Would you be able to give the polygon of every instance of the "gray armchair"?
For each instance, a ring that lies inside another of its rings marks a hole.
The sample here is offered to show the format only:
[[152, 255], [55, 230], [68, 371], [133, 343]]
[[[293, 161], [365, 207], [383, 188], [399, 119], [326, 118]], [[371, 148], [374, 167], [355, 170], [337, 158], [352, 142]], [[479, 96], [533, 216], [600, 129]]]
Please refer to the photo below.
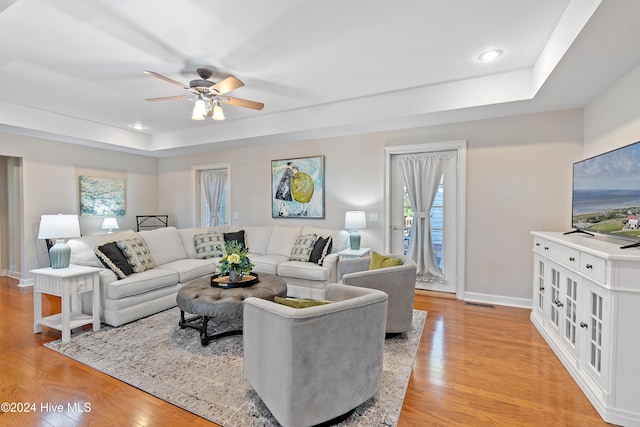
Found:
[[309, 426], [323, 423], [349, 413], [374, 395], [379, 387], [383, 366], [383, 352], [387, 303], [387, 295], [381, 291], [330, 284], [326, 288], [325, 299], [337, 302], [320, 306], [298, 309], [257, 298], [244, 299], [243, 335], [244, 355], [243, 368], [245, 377], [278, 422], [285, 427], [292, 426]]
[[338, 275], [341, 284], [380, 290], [388, 294], [389, 298], [387, 312], [386, 333], [390, 334], [406, 332], [410, 329], [412, 321], [417, 265], [412, 259], [403, 255], [390, 254], [389, 257], [399, 258], [403, 261], [402, 265], [378, 269], [369, 270], [371, 257], [366, 257], [340, 260], [338, 266]]

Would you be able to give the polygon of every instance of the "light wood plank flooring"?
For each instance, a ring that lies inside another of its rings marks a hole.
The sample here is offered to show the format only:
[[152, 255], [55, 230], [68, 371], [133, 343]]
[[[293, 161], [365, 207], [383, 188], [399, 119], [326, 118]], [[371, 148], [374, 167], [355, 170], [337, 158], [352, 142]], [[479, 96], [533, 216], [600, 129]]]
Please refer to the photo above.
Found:
[[[399, 426], [597, 426], [606, 425], [529, 321], [529, 310], [504, 307], [486, 308], [466, 304], [462, 301], [434, 297], [417, 290], [415, 307], [429, 312], [414, 368], [402, 409]], [[42, 334], [33, 334], [33, 288], [19, 288], [14, 279], [0, 278], [0, 402], [31, 402], [37, 405], [37, 413], [0, 413], [0, 426], [216, 426], [214, 424], [43, 347], [43, 343], [60, 338], [60, 332], [45, 327]], [[45, 313], [59, 312], [59, 298], [46, 296], [43, 303]], [[80, 413], [67, 410], [68, 404], [81, 404], [90, 403], [90, 412]], [[42, 412], [41, 405], [63, 405], [63, 412]]]

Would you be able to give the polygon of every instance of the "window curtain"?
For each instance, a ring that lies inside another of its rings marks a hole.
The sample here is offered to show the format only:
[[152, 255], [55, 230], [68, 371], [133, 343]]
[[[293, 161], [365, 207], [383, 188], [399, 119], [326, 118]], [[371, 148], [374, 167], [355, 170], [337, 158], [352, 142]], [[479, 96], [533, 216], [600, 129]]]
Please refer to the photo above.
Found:
[[449, 154], [437, 153], [422, 153], [424, 154], [401, 156], [400, 161], [403, 170], [404, 180], [412, 209], [414, 213], [414, 217], [411, 227], [411, 236], [407, 255], [417, 263], [417, 280], [427, 282], [441, 282], [446, 280], [444, 274], [437, 264], [433, 248], [431, 230], [430, 211], [447, 164], [450, 158]]
[[227, 177], [227, 170], [206, 170], [208, 171], [203, 171], [201, 177], [203, 182], [205, 197], [209, 208], [208, 212], [209, 216], [209, 226], [215, 226], [220, 225], [219, 212], [226, 183]]

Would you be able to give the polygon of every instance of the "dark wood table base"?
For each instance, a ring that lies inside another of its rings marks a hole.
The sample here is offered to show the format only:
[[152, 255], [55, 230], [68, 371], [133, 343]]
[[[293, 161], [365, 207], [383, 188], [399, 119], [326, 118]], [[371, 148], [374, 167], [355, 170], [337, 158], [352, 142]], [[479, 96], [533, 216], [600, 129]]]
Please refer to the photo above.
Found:
[[204, 347], [208, 345], [210, 341], [229, 336], [238, 335], [242, 335], [243, 331], [241, 330], [231, 330], [209, 335], [207, 330], [210, 317], [202, 315], [197, 315], [187, 318], [185, 316], [185, 312], [180, 309], [180, 318], [179, 325], [181, 329], [188, 327], [198, 330], [200, 334], [201, 343]]

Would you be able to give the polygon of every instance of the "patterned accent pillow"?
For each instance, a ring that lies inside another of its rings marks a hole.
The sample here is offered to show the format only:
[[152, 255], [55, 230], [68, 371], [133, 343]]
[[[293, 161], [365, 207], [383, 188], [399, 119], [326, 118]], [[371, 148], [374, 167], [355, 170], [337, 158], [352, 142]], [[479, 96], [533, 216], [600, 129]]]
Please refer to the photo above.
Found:
[[112, 242], [99, 246], [94, 249], [95, 254], [97, 255], [103, 265], [113, 271], [119, 279], [123, 279], [133, 273], [133, 269], [122, 252], [117, 246], [116, 242]]
[[135, 273], [143, 272], [156, 266], [144, 239], [140, 237], [136, 237], [136, 238], [124, 240], [120, 240], [116, 242], [119, 249], [120, 249]]
[[224, 235], [221, 233], [207, 233], [203, 234], [198, 234], [194, 235], [194, 244], [197, 259], [206, 259], [214, 257], [222, 257], [225, 251], [225, 244]]
[[308, 262], [315, 243], [317, 239], [317, 234], [313, 233], [299, 236], [296, 241], [290, 253], [289, 260], [295, 261], [299, 261]]
[[315, 263], [319, 265], [323, 265], [324, 260], [327, 254], [331, 253], [332, 245], [332, 238], [333, 237], [329, 236], [326, 238], [319, 237], [314, 245], [309, 261]]

